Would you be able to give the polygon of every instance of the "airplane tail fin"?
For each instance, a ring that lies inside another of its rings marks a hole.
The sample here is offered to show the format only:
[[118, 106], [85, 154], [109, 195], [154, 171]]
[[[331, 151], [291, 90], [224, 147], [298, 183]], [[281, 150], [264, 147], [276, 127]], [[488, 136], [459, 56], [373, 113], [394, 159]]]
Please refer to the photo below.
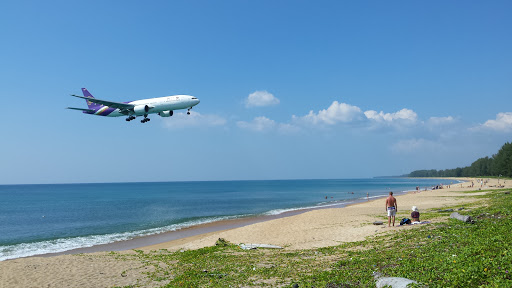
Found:
[[[87, 104], [89, 108], [90, 109], [94, 110], [98, 110], [99, 108], [103, 107], [103, 105], [94, 103], [88, 100], [86, 100]], [[90, 98], [94, 98], [90, 92], [85, 88], [82, 88], [82, 90], [84, 97]]]

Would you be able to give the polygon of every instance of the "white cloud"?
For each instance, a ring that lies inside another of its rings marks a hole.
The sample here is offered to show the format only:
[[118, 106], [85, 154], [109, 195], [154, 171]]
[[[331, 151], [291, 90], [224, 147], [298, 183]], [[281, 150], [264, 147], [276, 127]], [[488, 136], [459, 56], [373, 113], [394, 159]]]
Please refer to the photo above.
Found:
[[266, 91], [254, 91], [256, 92], [250, 94], [246, 100], [246, 107], [259, 107], [276, 105], [280, 103], [280, 100], [277, 98], [272, 94]]
[[335, 101], [326, 109], [321, 110], [317, 113], [315, 113], [311, 110], [308, 115], [300, 117], [293, 115], [291, 120], [298, 121], [302, 121], [309, 124], [324, 124], [333, 125], [340, 122], [343, 123], [351, 122], [360, 119], [362, 111], [359, 107], [350, 105], [345, 103], [340, 103], [337, 101]]
[[369, 110], [364, 112], [365, 116], [369, 119], [381, 123], [391, 123], [399, 121], [402, 122], [407, 122], [412, 123], [416, 122], [417, 118], [417, 114], [413, 111], [409, 109], [404, 108], [394, 113], [384, 113], [383, 111], [379, 112], [379, 113], [373, 110]]
[[207, 127], [217, 126], [221, 126], [225, 125], [227, 121], [223, 118], [217, 115], [211, 114], [201, 114], [198, 112], [191, 111], [190, 116], [185, 113], [175, 113], [172, 117], [166, 118], [163, 122], [165, 127], [171, 129], [180, 129], [188, 127], [198, 126]]
[[449, 116], [447, 117], [430, 117], [428, 121], [428, 124], [433, 125], [439, 125], [448, 124], [454, 122], [455, 120], [453, 117]]
[[502, 131], [504, 132], [512, 130], [512, 112], [506, 112], [504, 113], [498, 113], [496, 117], [496, 120], [489, 120], [480, 126], [480, 128], [496, 130], [497, 131]]
[[263, 116], [262, 116], [254, 118], [251, 122], [239, 121], [237, 122], [237, 126], [243, 129], [245, 129], [262, 132], [262, 131], [266, 131], [272, 129], [277, 125], [275, 121], [270, 119]]
[[302, 116], [292, 115], [290, 123], [280, 123], [263, 116], [255, 118], [251, 121], [238, 121], [236, 125], [240, 128], [256, 131], [262, 131], [275, 130], [281, 133], [294, 133], [307, 130], [307, 127], [312, 128], [328, 129], [335, 125], [344, 124], [358, 129], [362, 128], [373, 129], [381, 127], [382, 125], [404, 131], [414, 125], [430, 129], [442, 127], [442, 125], [451, 124], [458, 121], [453, 116], [441, 117], [431, 117], [425, 121], [419, 121], [417, 113], [410, 109], [404, 108], [398, 111], [392, 113], [378, 112], [374, 110], [368, 110], [363, 112], [359, 107], [345, 103], [333, 101], [329, 107], [316, 112], [312, 110], [306, 115]]

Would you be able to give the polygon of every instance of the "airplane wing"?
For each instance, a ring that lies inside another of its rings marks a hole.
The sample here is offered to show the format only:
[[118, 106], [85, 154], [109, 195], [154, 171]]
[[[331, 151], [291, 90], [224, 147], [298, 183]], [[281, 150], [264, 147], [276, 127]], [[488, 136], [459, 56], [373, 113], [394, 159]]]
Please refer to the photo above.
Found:
[[72, 94], [71, 96], [72, 96], [84, 99], [88, 101], [106, 106], [113, 108], [116, 108], [122, 110], [129, 110], [133, 109], [136, 105], [126, 103], [116, 102], [87, 97]]
[[95, 111], [96, 110], [90, 109], [77, 108], [73, 107], [67, 107], [67, 109], [77, 110], [87, 112], [94, 113]]

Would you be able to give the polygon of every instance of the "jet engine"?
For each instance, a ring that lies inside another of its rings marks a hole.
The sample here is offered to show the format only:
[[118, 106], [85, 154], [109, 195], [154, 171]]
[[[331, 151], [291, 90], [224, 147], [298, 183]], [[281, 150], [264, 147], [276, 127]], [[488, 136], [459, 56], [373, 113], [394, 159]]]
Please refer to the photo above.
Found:
[[166, 111], [160, 112], [157, 114], [162, 117], [168, 117], [173, 116], [173, 112], [171, 109], [170, 111]]
[[147, 114], [149, 110], [149, 106], [147, 105], [138, 105], [133, 108], [136, 115], [140, 115]]

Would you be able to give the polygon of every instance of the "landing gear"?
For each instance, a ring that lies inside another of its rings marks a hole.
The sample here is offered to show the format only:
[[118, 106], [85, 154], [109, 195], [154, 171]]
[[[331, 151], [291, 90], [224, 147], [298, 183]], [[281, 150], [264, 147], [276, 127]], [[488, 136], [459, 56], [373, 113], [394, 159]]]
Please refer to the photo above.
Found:
[[191, 114], [190, 111], [192, 108], [191, 106], [189, 109], [188, 107], [187, 115], [190, 115]]
[[149, 115], [145, 114], [144, 115], [144, 119], [141, 120], [141, 123], [145, 123], [149, 121], [150, 121], [150, 119], [146, 117]]
[[131, 115], [125, 119], [127, 120], [125, 121], [130, 121], [135, 119], [137, 117], [135, 117]]

